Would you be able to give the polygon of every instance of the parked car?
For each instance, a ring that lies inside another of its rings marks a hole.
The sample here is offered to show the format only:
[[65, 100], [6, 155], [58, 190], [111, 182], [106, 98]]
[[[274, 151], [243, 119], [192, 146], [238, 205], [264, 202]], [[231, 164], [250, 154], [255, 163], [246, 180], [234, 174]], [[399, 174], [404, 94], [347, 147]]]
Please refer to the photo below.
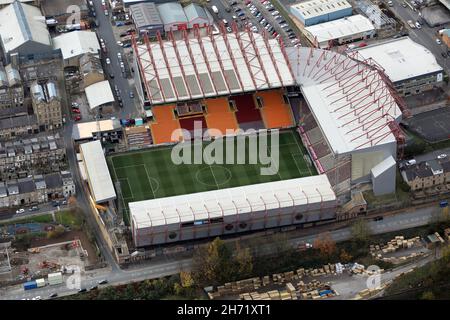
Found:
[[367, 46], [367, 43], [363, 42], [359, 44], [358, 47], [363, 47]]
[[232, 31], [231, 27], [227, 27], [226, 29], [228, 33], [231, 33]]
[[99, 285], [107, 284], [108, 282], [108, 280], [104, 279], [99, 281], [98, 282]]
[[80, 288], [78, 291], [80, 293], [85, 292], [88, 290], [85, 288]]
[[441, 154], [436, 157], [439, 159], [443, 159], [447, 157], [447, 154]]
[[114, 78], [114, 74], [111, 72], [110, 71], [109, 75], [112, 80]]
[[80, 121], [81, 120], [81, 116], [77, 115], [79, 116], [75, 116], [74, 121]]
[[134, 98], [134, 94], [133, 91], [130, 91], [129, 93], [129, 97], [132, 98]]
[[122, 46], [123, 46], [123, 43], [121, 41], [117, 41], [117, 45]]
[[419, 22], [416, 22], [415, 25], [417, 29], [421, 29], [422, 26], [421, 25]]
[[383, 220], [383, 216], [377, 216], [372, 219], [375, 221], [379, 221]]
[[51, 293], [53, 294], [49, 295], [49, 298], [54, 298], [58, 296], [58, 294], [56, 293]]
[[119, 107], [122, 108], [123, 108], [123, 103], [121, 100], [119, 103]]
[[407, 22], [409, 26], [413, 29], [417, 28], [416, 27], [414, 23], [413, 24], [412, 20], [408, 20]]
[[72, 112], [75, 113], [80, 114], [81, 113], [79, 109], [73, 108], [72, 107]]
[[96, 285], [93, 286], [89, 288], [90, 292], [91, 290], [95, 290], [98, 289], [98, 286]]
[[40, 209], [36, 206], [31, 206], [33, 207], [29, 208], [29, 211], [36, 211]]
[[105, 60], [107, 65], [109, 65], [111, 62], [109, 58], [105, 58], [107, 59]]
[[436, 43], [439, 45], [443, 44], [441, 43], [443, 42], [439, 39], [436, 39]]
[[21, 208], [17, 210], [16, 209], [16, 214], [20, 214], [25, 212], [26, 211], [22, 208]]
[[442, 52], [441, 55], [443, 58], [447, 58], [447, 56], [450, 56], [450, 55], [449, 55], [444, 52]]

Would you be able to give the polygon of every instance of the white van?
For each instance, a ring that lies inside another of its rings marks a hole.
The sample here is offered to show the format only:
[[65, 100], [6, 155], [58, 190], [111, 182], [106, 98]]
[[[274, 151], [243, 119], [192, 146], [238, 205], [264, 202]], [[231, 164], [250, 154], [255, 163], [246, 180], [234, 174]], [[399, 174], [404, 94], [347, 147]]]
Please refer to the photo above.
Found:
[[418, 162], [414, 159], [412, 159], [407, 161], [406, 160], [406, 164], [409, 166], [414, 165]]
[[215, 14], [218, 14], [219, 12], [218, 8], [217, 8], [214, 4], [211, 8]]

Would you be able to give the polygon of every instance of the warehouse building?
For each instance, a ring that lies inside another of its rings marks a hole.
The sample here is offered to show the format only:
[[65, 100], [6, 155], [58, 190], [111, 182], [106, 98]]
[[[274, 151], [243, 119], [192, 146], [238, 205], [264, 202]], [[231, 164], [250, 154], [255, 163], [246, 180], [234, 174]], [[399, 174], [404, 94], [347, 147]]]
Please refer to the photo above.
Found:
[[103, 149], [100, 141], [95, 141], [80, 144], [80, 151], [84, 167], [84, 171], [86, 174], [87, 182], [91, 191], [92, 198], [97, 204], [107, 202], [116, 199], [116, 195], [106, 161]]
[[95, 32], [87, 31], [72, 31], [58, 36], [53, 39], [53, 47], [57, 50], [61, 50], [62, 56], [64, 60], [64, 66], [74, 66], [78, 67], [80, 57], [87, 53], [99, 56], [100, 47], [99, 42], [97, 36]]
[[132, 232], [135, 245], [139, 247], [239, 233], [296, 224], [335, 219], [336, 197], [326, 176], [320, 175], [295, 179], [251, 185], [215, 191], [211, 191], [129, 203]]
[[148, 32], [152, 36], [156, 35], [157, 32], [164, 33], [164, 25], [162, 21], [155, 3], [151, 2], [142, 3], [136, 4], [130, 6], [129, 11], [137, 30], [140, 32]]
[[373, 25], [369, 19], [361, 15], [356, 15], [348, 17], [307, 27], [303, 31], [307, 39], [317, 47], [322, 49], [326, 49], [355, 41], [372, 38], [376, 35], [376, 31]]
[[110, 105], [115, 101], [114, 96], [112, 92], [110, 84], [108, 80], [104, 80], [93, 84], [85, 88], [85, 92], [88, 103], [91, 111], [101, 106], [105, 106]]
[[305, 26], [310, 26], [325, 22], [331, 21], [352, 15], [352, 6], [345, 0], [311, 0], [309, 1], [303, 2], [290, 6], [290, 10], [291, 14], [295, 16]]
[[164, 31], [169, 32], [169, 31], [188, 30], [188, 20], [182, 7], [180, 3], [176, 2], [171, 2], [158, 5], [157, 6], [159, 13], [164, 25]]
[[42, 14], [40, 10], [33, 6], [16, 1], [0, 10], [0, 26], [1, 44], [4, 57], [7, 58], [10, 53], [19, 53], [19, 55], [24, 56], [31, 60], [43, 55], [51, 53], [53, 51], [50, 34], [49, 34], [45, 20], [42, 18]]
[[206, 27], [212, 24], [213, 22], [213, 18], [209, 12], [209, 11], [204, 8], [206, 7], [203, 7], [197, 4], [193, 3], [191, 3], [191, 4], [183, 8], [188, 21], [188, 28], [193, 29], [191, 28], [200, 27], [198, 28]]
[[359, 59], [372, 59], [381, 66], [394, 85], [399, 95], [404, 96], [414, 95], [443, 85], [444, 72], [443, 68], [439, 65], [433, 53], [423, 46], [415, 42], [408, 37], [405, 37], [397, 39], [393, 39], [358, 49]]

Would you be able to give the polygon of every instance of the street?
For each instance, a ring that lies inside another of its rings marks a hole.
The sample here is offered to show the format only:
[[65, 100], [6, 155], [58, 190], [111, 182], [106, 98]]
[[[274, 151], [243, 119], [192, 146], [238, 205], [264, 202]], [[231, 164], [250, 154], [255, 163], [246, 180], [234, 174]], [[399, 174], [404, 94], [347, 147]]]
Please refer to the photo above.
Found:
[[[114, 92], [114, 85], [117, 85], [121, 93], [123, 108], [118, 111], [118, 118], [128, 118], [141, 116], [141, 112], [137, 106], [138, 102], [137, 98], [129, 98], [129, 92], [133, 90], [136, 97], [136, 94], [132, 86], [133, 80], [124, 78], [118, 60], [117, 53], [121, 53], [124, 60], [125, 56], [123, 48], [118, 45], [113, 33], [112, 26], [110, 19], [111, 15], [105, 16], [102, 9], [102, 5], [100, 0], [95, 0], [94, 5], [96, 12], [96, 16], [99, 23], [97, 30], [98, 37], [104, 39], [107, 49], [107, 53], [103, 60], [107, 57], [111, 60], [111, 64], [105, 66], [106, 76], [108, 77]], [[114, 79], [110, 79], [109, 74], [111, 71], [114, 75]]]
[[[88, 288], [94, 285], [100, 280], [107, 279], [110, 285], [124, 284], [149, 279], [157, 278], [178, 273], [182, 270], [186, 270], [190, 267], [191, 259], [182, 258], [182, 259], [164, 257], [150, 263], [144, 266], [136, 266], [128, 270], [120, 270], [112, 259], [111, 255], [100, 239], [100, 244], [102, 251], [106, 256], [108, 262], [112, 267], [112, 269], [102, 269], [97, 271], [93, 271], [81, 276], [81, 288]], [[369, 225], [372, 230], [373, 234], [379, 234], [426, 225], [431, 221], [432, 217], [440, 213], [435, 206], [422, 208], [406, 210], [406, 212], [384, 217], [382, 221], [370, 221]], [[0, 299], [6, 300], [11, 299], [25, 299], [40, 296], [44, 299], [51, 294], [56, 292], [59, 296], [66, 295], [75, 294], [78, 290], [68, 288], [64, 285], [60, 285], [55, 287], [45, 287], [28, 291], [24, 291], [21, 284], [7, 289], [3, 289], [0, 293]], [[313, 243], [317, 235], [317, 231], [313, 229], [304, 229], [305, 233], [314, 233], [309, 235], [299, 237], [295, 239], [291, 239], [290, 243], [295, 246], [301, 243]], [[341, 241], [348, 240], [351, 235], [349, 226], [330, 232], [332, 238], [336, 241]], [[270, 252], [274, 249], [272, 244], [266, 244], [258, 252]], [[78, 194], [85, 198], [84, 192], [79, 192]], [[86, 208], [87, 212], [91, 212]]]

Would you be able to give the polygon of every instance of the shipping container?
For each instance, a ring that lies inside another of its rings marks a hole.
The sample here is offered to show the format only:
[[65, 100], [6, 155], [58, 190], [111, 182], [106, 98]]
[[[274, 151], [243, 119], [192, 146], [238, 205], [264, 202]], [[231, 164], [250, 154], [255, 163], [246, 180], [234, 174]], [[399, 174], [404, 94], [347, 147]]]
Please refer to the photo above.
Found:
[[39, 278], [41, 279], [36, 279], [36, 283], [38, 288], [43, 287], [46, 285], [45, 279], [43, 278]]
[[61, 272], [56, 272], [58, 273], [53, 273], [48, 275], [48, 279], [49, 285], [55, 285], [63, 283], [63, 279], [62, 274]]
[[29, 290], [34, 289], [38, 287], [36, 281], [32, 280], [34, 281], [30, 281], [23, 284], [24, 290]]

